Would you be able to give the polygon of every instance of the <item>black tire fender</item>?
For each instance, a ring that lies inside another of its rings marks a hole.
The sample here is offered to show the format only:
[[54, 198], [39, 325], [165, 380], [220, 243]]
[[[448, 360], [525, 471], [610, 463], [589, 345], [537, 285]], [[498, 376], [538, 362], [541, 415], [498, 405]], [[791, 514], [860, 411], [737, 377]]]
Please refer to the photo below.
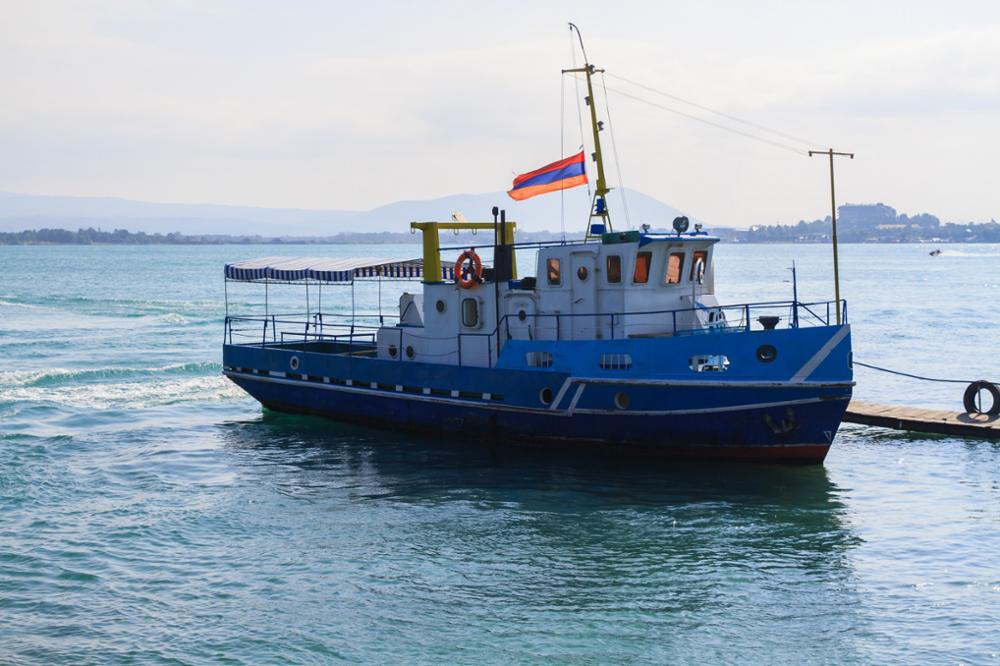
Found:
[[[978, 380], [968, 385], [963, 397], [963, 404], [967, 413], [972, 414], [986, 414], [990, 416], [995, 416], [1000, 415], [1000, 390], [994, 383], [984, 380]], [[976, 398], [981, 390], [986, 390], [992, 396], [992, 407], [986, 412], [981, 412], [976, 404]]]

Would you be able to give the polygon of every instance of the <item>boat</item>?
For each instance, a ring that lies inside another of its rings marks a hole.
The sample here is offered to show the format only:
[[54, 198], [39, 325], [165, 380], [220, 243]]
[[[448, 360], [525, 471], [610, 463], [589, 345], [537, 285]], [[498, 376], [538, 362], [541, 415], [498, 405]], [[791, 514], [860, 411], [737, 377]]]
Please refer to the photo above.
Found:
[[929, 256], [940, 256], [943, 252], [939, 249], [933, 249], [929, 254]]
[[[516, 223], [494, 206], [491, 219], [470, 222], [459, 214], [446, 221], [411, 222], [411, 229], [422, 233], [422, 257], [266, 258], [226, 263], [227, 307], [223, 353], [224, 374], [268, 409], [475, 441], [535, 443], [580, 448], [596, 447], [610, 454], [818, 464], [826, 458], [853, 391], [851, 336], [846, 301], [800, 302], [795, 290], [792, 300], [723, 304], [716, 295], [714, 255], [719, 238], [679, 216], [668, 231], [612, 229], [595, 104], [590, 104], [597, 177], [583, 239], [518, 244]], [[410, 280], [394, 312], [360, 313], [354, 304], [355, 290], [400, 280]], [[264, 288], [264, 313], [229, 313], [229, 290], [233, 283], [252, 283]], [[292, 315], [270, 312], [267, 293], [280, 284], [305, 290], [306, 312]], [[489, 239], [487, 246], [442, 248], [439, 237], [445, 231], [481, 233]], [[584, 66], [566, 71], [585, 79], [590, 100], [594, 99], [591, 78], [600, 71], [584, 57]], [[337, 307], [324, 309], [323, 290], [349, 289]], [[517, 257], [535, 255], [527, 275], [519, 275]]]

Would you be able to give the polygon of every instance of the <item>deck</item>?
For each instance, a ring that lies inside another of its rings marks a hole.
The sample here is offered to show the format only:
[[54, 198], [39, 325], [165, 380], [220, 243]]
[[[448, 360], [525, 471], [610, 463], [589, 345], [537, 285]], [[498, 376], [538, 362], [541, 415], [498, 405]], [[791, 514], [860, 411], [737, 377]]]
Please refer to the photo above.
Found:
[[885, 405], [852, 400], [843, 419], [847, 422], [878, 426], [899, 430], [983, 438], [1000, 440], [1000, 416], [991, 416], [979, 414], [971, 414], [894, 405]]

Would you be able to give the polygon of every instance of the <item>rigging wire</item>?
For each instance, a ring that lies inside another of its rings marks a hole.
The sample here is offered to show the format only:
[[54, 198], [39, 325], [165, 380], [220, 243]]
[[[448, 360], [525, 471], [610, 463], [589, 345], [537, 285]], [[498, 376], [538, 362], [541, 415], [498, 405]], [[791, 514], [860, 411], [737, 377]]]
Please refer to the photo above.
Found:
[[[565, 158], [565, 76], [560, 74], [561, 89], [560, 106], [560, 159]], [[560, 217], [561, 239], [564, 243], [566, 238], [565, 225], [565, 188], [560, 188]]]
[[607, 90], [622, 96], [674, 114], [679, 115], [698, 122], [754, 140], [800, 155], [807, 155], [807, 150], [774, 140], [718, 123], [706, 119], [659, 103], [651, 101], [617, 89], [608, 87]]
[[617, 148], [614, 130], [607, 93], [606, 80], [602, 75], [602, 85], [604, 89], [604, 93], [606, 106], [606, 113], [615, 163], [616, 171], [627, 225], [630, 230], [632, 226], [625, 188], [622, 176], [619, 154]]
[[802, 144], [811, 148], [817, 148], [823, 144], [808, 140], [750, 121], [723, 112], [687, 99], [672, 94], [612, 73], [604, 73], [609, 77], [676, 101], [683, 103], [755, 129], [762, 131]]
[[[584, 133], [582, 115], [582, 109], [580, 101], [579, 86], [579, 78], [574, 72], [573, 77], [575, 89], [575, 95], [577, 107], [580, 133], [581, 149], [585, 149], [584, 142]], [[576, 65], [575, 46], [573, 40], [572, 28], [570, 31], [571, 57], [572, 65], [573, 69], [576, 69]], [[588, 198], [591, 194], [591, 191], [589, 179], [587, 179], [587, 186]]]

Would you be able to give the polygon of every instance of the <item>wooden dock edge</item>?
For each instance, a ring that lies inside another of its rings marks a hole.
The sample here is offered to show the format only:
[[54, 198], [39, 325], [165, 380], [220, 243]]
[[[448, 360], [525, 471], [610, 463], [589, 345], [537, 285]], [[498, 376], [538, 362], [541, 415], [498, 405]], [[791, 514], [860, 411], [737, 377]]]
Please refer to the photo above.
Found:
[[884, 405], [851, 400], [843, 419], [846, 422], [883, 427], [898, 430], [1000, 440], [1000, 416], [992, 416], [925, 409], [893, 405]]

